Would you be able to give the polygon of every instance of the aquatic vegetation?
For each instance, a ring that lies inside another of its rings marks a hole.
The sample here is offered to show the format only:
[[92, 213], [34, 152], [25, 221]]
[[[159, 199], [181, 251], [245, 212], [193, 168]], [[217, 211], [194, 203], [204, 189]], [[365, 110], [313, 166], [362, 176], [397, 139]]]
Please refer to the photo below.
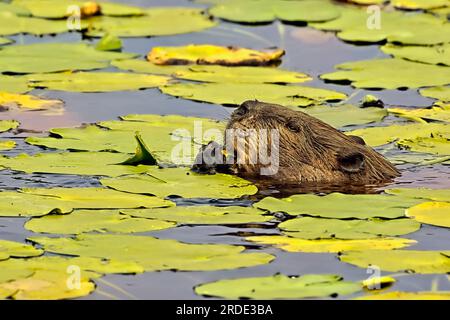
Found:
[[1, 140], [0, 143], [0, 150], [10, 150], [14, 148], [16, 146], [16, 142], [15, 142], [11, 140], [4, 140], [6, 141]]
[[450, 201], [450, 189], [440, 189], [418, 188], [394, 188], [392, 189], [388, 189], [384, 192], [386, 192], [393, 195], [397, 195], [401, 197], [420, 199], [424, 200], [423, 203], [427, 200], [438, 201]]
[[450, 66], [450, 58], [448, 53], [450, 49], [450, 43], [434, 46], [398, 46], [390, 44], [381, 47], [381, 50], [386, 53], [395, 56], [395, 57], [413, 61]]
[[39, 110], [55, 108], [61, 108], [63, 105], [63, 101], [57, 100], [44, 99], [34, 96], [30, 95], [18, 94], [4, 92], [0, 92], [0, 107], [7, 109], [11, 107], [17, 107], [21, 109], [35, 110]]
[[406, 215], [422, 223], [438, 226], [450, 228], [450, 203], [446, 202], [426, 202], [407, 209], [406, 211]]
[[9, 131], [9, 130], [17, 128], [19, 126], [19, 122], [15, 120], [0, 120], [0, 132], [2, 132]]
[[[41, 249], [37, 249], [30, 245], [11, 241], [3, 240], [0, 239], [0, 260], [6, 260], [12, 257], [18, 258], [19, 257], [23, 258], [30, 257], [39, 256], [45, 252]], [[0, 279], [4, 277], [3, 274]]]
[[390, 291], [392, 292], [379, 293], [372, 295], [365, 296], [356, 298], [356, 299], [361, 300], [450, 300], [450, 292], [431, 292], [433, 291], [428, 292], [424, 291], [420, 292], [412, 292]]
[[449, 251], [432, 251], [404, 250], [369, 250], [365, 251], [353, 251], [345, 252], [338, 257], [342, 261], [362, 268], [366, 268], [370, 265], [376, 265], [384, 271], [397, 272], [413, 272], [423, 274], [429, 274], [448, 273], [450, 270], [450, 262]]
[[317, 274], [310, 274], [298, 276], [288, 276], [281, 274], [277, 274], [272, 276], [262, 277], [246, 278], [226, 279], [200, 285], [195, 288], [195, 292], [200, 295], [230, 299], [292, 299], [311, 298], [326, 297], [340, 295], [348, 295], [362, 290], [361, 283], [344, 281], [342, 277], [337, 275]]
[[425, 109], [419, 108], [412, 109], [400, 108], [388, 108], [389, 113], [393, 114], [400, 117], [403, 117], [409, 120], [413, 120], [417, 122], [426, 123], [431, 120], [437, 121], [441, 121], [449, 123], [450, 121], [450, 107], [444, 106], [437, 106], [437, 105], [430, 108]]

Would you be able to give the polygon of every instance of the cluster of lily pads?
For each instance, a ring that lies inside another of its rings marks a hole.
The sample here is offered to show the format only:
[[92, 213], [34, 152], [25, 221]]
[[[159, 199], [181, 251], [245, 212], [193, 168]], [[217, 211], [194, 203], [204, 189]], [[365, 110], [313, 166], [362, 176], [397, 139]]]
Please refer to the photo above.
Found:
[[[237, 105], [248, 99], [259, 99], [303, 111], [352, 134], [363, 137], [367, 144], [388, 151], [393, 147], [412, 151], [396, 163], [449, 164], [450, 76], [447, 48], [450, 42], [447, 22], [442, 16], [449, 9], [448, 1], [389, 1], [397, 9], [424, 9], [411, 15], [401, 11], [382, 10], [382, 29], [366, 30], [366, 7], [320, 0], [227, 0], [213, 3], [208, 10], [185, 8], [144, 8], [104, 2], [100, 4], [70, 1], [80, 6], [81, 31], [89, 37], [103, 37], [97, 46], [84, 43], [65, 43], [13, 45], [5, 37], [0, 48], [0, 72], [9, 74], [0, 76], [0, 104], [5, 108], [36, 110], [63, 107], [63, 101], [36, 97], [26, 94], [36, 88], [80, 92], [102, 92], [158, 88], [162, 93], [186, 99], [224, 105]], [[277, 227], [278, 235], [252, 235], [244, 239], [262, 247], [271, 246], [290, 252], [334, 253], [342, 261], [361, 268], [375, 265], [387, 272], [413, 272], [421, 274], [444, 274], [450, 272], [450, 251], [403, 250], [417, 241], [401, 237], [419, 230], [421, 223], [450, 229], [450, 189], [390, 189], [375, 195], [348, 195], [337, 193], [326, 195], [296, 195], [282, 199], [267, 197], [248, 206], [177, 206], [174, 198], [239, 199], [257, 194], [259, 188], [244, 179], [224, 174], [202, 175], [191, 172], [188, 165], [204, 141], [187, 136], [182, 129], [192, 132], [195, 122], [201, 122], [204, 129], [224, 130], [225, 122], [193, 117], [148, 115], [127, 115], [118, 120], [105, 121], [77, 128], [54, 128], [45, 136], [29, 136], [26, 143], [56, 151], [0, 157], [0, 169], [31, 173], [71, 174], [99, 177], [100, 187], [74, 188], [31, 188], [0, 192], [0, 217], [26, 217], [25, 229], [52, 236], [29, 236], [30, 245], [0, 239], [0, 298], [25, 299], [59, 299], [85, 296], [95, 290], [95, 279], [110, 273], [132, 274], [164, 270], [197, 271], [225, 270], [263, 265], [277, 259], [273, 254], [249, 251], [242, 246], [218, 244], [191, 244], [136, 234], [188, 225], [240, 225], [270, 223]], [[340, 71], [320, 76], [326, 81], [351, 82], [356, 88], [420, 88], [421, 95], [438, 100], [431, 108], [363, 108], [345, 103], [346, 95], [340, 92], [300, 85], [312, 79], [309, 75], [275, 67], [284, 54], [282, 50], [263, 51], [208, 45], [152, 48], [145, 60], [132, 53], [113, 51], [120, 48], [120, 37], [158, 36], [199, 31], [218, 25], [220, 19], [241, 23], [269, 23], [276, 19], [291, 23], [306, 23], [313, 28], [334, 31], [341, 40], [356, 42], [375, 43], [386, 41], [380, 50], [395, 57], [338, 65]], [[358, 293], [377, 284], [384, 288], [396, 282], [392, 277], [377, 278], [374, 283], [344, 281], [340, 275], [314, 275], [290, 276], [279, 274], [267, 277], [225, 279], [197, 286], [194, 291], [199, 295], [229, 298], [305, 298]], [[0, 3], [0, 36], [22, 33], [41, 35], [67, 32], [67, 0], [14, 0], [10, 3]], [[449, 292], [373, 292], [366, 298], [449, 298]], [[191, 147], [190, 161], [183, 166], [173, 165], [173, 149], [183, 140]], [[76, 265], [81, 271], [81, 284], [75, 288], [67, 287], [67, 269]], [[381, 122], [388, 115], [395, 116], [395, 124], [356, 129], [351, 126]], [[20, 123], [13, 120], [0, 120], [0, 133], [17, 129]], [[14, 149], [15, 141], [1, 141], [0, 150]], [[113, 66], [123, 72], [91, 72]], [[353, 1], [359, 4], [387, 3], [383, 1]], [[288, 220], [278, 220], [280, 211]]]

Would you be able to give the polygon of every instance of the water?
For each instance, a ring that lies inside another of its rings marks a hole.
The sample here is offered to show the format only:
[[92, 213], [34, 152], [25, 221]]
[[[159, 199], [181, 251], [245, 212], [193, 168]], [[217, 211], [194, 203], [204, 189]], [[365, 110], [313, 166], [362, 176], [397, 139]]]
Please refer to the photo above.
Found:
[[[276, 223], [266, 223], [261, 225], [225, 226], [183, 226], [173, 229], [143, 233], [160, 238], [170, 238], [189, 243], [222, 243], [248, 246], [248, 252], [256, 251], [274, 254], [276, 258], [272, 263], [262, 266], [227, 271], [205, 272], [154, 272], [137, 275], [109, 275], [96, 281], [98, 288], [94, 293], [84, 299], [132, 298], [153, 299], [202, 299], [192, 291], [196, 285], [220, 279], [254, 276], [267, 276], [279, 272], [286, 274], [335, 273], [344, 276], [346, 280], [358, 281], [371, 276], [365, 270], [340, 262], [335, 254], [290, 253], [277, 249], [246, 242], [242, 236], [252, 234], [277, 234]], [[318, 79], [318, 75], [333, 71], [333, 66], [342, 62], [374, 58], [384, 56], [376, 45], [356, 46], [339, 41], [333, 34], [297, 26], [283, 25], [277, 22], [260, 26], [244, 26], [222, 22], [219, 26], [202, 32], [174, 36], [132, 39], [124, 39], [124, 51], [135, 52], [144, 55], [154, 46], [197, 44], [203, 43], [261, 48], [277, 46], [284, 48], [287, 52], [280, 67], [307, 73], [315, 79], [307, 85], [333, 89], [354, 95], [350, 101], [356, 103], [367, 93], [375, 94], [388, 105], [399, 105], [422, 107], [431, 105], [433, 100], [422, 97], [414, 90], [401, 91], [393, 90], [376, 91], [356, 90], [350, 86], [327, 84]], [[18, 142], [18, 147], [3, 154], [12, 156], [21, 153], [53, 152], [25, 144], [23, 140], [26, 136], [39, 134], [55, 127], [78, 126], [82, 124], [112, 119], [131, 113], [178, 114], [188, 116], [197, 116], [215, 119], [227, 119], [233, 108], [179, 99], [162, 94], [156, 89], [134, 92], [92, 93], [77, 93], [35, 90], [31, 93], [65, 100], [65, 112], [61, 116], [44, 112], [0, 112], [0, 119], [18, 119], [21, 123], [21, 128], [38, 132], [24, 132], [20, 134], [4, 133], [0, 137], [13, 139]], [[47, 174], [26, 174], [4, 170], [0, 174], [0, 188], [9, 190], [26, 187], [78, 187], [99, 186], [98, 178], [93, 177]], [[387, 187], [400, 186], [440, 188], [450, 188], [450, 167], [441, 165], [418, 167], [401, 165], [402, 175], [395, 182]], [[450, 237], [447, 229], [424, 225], [419, 231], [406, 236], [419, 242], [410, 248], [414, 250], [447, 250]], [[450, 290], [450, 284], [444, 275], [406, 275], [399, 277], [394, 290], [418, 291], [430, 289], [433, 282], [437, 281], [440, 290]], [[23, 242], [33, 234], [23, 228], [25, 218], [0, 218], [0, 238]], [[216, 205], [250, 205], [253, 200], [269, 195], [281, 197], [294, 193], [305, 192], [305, 189], [294, 189], [264, 188], [259, 195], [249, 200], [212, 202]], [[20, 43], [80, 41], [78, 34], [65, 34], [52, 37], [17, 36], [13, 39]], [[142, 5], [169, 5], [200, 6], [184, 0], [162, 0], [154, 1], [134, 0], [127, 3]], [[193, 205], [205, 203], [204, 200], [176, 200], [179, 205]], [[364, 192], [379, 192], [380, 187], [368, 187]], [[393, 121], [388, 117], [385, 122]]]

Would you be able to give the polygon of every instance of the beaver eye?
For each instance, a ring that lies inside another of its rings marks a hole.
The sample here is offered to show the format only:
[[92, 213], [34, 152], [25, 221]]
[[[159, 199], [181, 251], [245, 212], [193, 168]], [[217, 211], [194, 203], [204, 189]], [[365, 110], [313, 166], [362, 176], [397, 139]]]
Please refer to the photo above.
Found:
[[291, 121], [287, 123], [287, 128], [291, 131], [295, 132], [299, 132], [300, 130], [300, 128], [297, 123], [296, 123], [292, 121]]
[[241, 105], [236, 111], [235, 109], [235, 114], [239, 116], [243, 116], [244, 115], [249, 111], [247, 107], [245, 105]]

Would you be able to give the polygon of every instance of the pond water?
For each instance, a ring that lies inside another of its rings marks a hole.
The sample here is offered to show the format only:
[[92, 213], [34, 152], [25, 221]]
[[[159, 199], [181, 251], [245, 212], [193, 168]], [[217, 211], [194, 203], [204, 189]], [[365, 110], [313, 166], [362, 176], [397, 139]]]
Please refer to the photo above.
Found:
[[[124, 275], [108, 275], [97, 281], [98, 290], [83, 299], [133, 298], [154, 299], [203, 299], [194, 293], [193, 286], [219, 279], [254, 276], [267, 276], [279, 272], [286, 274], [329, 273], [341, 274], [347, 280], [359, 281], [370, 276], [366, 270], [340, 262], [334, 254], [288, 253], [275, 248], [259, 247], [242, 239], [242, 234], [273, 234], [278, 232], [275, 224], [266, 223], [258, 225], [232, 227], [222, 226], [186, 226], [162, 231], [143, 233], [161, 238], [169, 238], [192, 243], [221, 243], [245, 245], [249, 250], [274, 254], [277, 258], [271, 263], [263, 266], [226, 271], [208, 272], [174, 272], [170, 271], [145, 273], [136, 276]], [[138, 53], [144, 55], [154, 46], [183, 45], [194, 43], [203, 43], [261, 48], [277, 46], [286, 50], [281, 67], [307, 73], [315, 79], [307, 85], [339, 90], [353, 96], [348, 102], [358, 102], [368, 91], [355, 89], [350, 86], [327, 84], [317, 78], [319, 74], [332, 71], [334, 65], [344, 62], [385, 56], [376, 45], [356, 46], [339, 41], [333, 34], [303, 27], [281, 24], [277, 22], [268, 25], [246, 26], [222, 22], [219, 26], [202, 32], [173, 36], [146, 38], [124, 39], [123, 51]], [[65, 100], [65, 111], [61, 116], [40, 112], [0, 113], [0, 119], [15, 119], [21, 121], [21, 128], [44, 133], [51, 128], [73, 126], [105, 120], [115, 119], [119, 116], [133, 113], [174, 114], [205, 117], [216, 119], [227, 119], [233, 108], [179, 99], [162, 94], [156, 89], [134, 92], [92, 93], [77, 93], [45, 91], [45, 96]], [[25, 187], [76, 187], [99, 186], [98, 179], [89, 177], [47, 174], [24, 174], [5, 170], [0, 172], [0, 189], [13, 189]], [[441, 165], [419, 167], [402, 166], [402, 176], [389, 186], [406, 186], [438, 188], [450, 188], [450, 167]], [[410, 249], [419, 250], [448, 250], [450, 235], [447, 229], [424, 225], [419, 231], [406, 236], [419, 242]], [[450, 290], [450, 284], [445, 275], [411, 275], [400, 276], [395, 286], [395, 290], [416, 291], [429, 290], [433, 283], [438, 283], [440, 290]], [[401, 91], [393, 90], [383, 90], [374, 93], [388, 105], [427, 106], [432, 105], [432, 100], [422, 97], [414, 90]], [[2, 239], [21, 241], [32, 234], [23, 228], [24, 218], [0, 218], [0, 232]], [[18, 147], [3, 154], [10, 155], [43, 152], [42, 149], [25, 144], [22, 140], [27, 136], [37, 134], [24, 132], [17, 135], [6, 133], [0, 136], [16, 140]], [[18, 43], [80, 41], [79, 34], [65, 34], [52, 37], [16, 36], [12, 38]], [[171, 1], [163, 0], [156, 1], [133, 0], [121, 1], [144, 6], [165, 5], [200, 6], [184, 0]], [[299, 192], [296, 190], [286, 190], [266, 189], [261, 194], [282, 195]], [[243, 200], [232, 204], [251, 205], [251, 200]], [[177, 201], [179, 205], [202, 203]], [[36, 89], [32, 94], [40, 95], [44, 92]]]

